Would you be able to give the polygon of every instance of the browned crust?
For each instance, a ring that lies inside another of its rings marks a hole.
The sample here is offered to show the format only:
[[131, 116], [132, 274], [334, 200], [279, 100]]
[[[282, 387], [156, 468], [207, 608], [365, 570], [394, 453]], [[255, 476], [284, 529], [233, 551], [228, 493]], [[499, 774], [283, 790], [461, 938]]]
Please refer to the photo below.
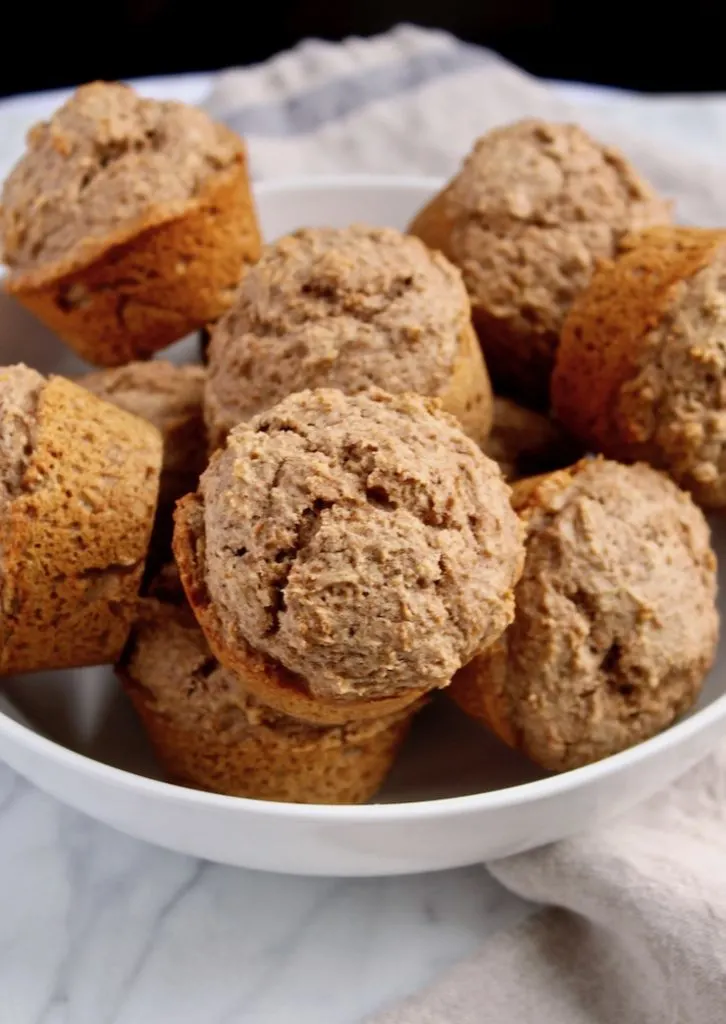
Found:
[[226, 737], [221, 723], [211, 720], [205, 728], [191, 728], [159, 710], [152, 696], [123, 670], [116, 671], [142, 722], [160, 763], [171, 780], [189, 786], [234, 796], [299, 803], [334, 804], [357, 804], [370, 800], [381, 786], [409, 729], [413, 714], [404, 713], [373, 723], [376, 727], [333, 736], [333, 730], [310, 728], [309, 732], [293, 731], [262, 722], [247, 729], [243, 736]]
[[450, 188], [447, 187], [433, 197], [416, 215], [408, 227], [407, 232], [423, 241], [429, 248], [439, 251], [449, 259], [452, 263], [456, 263], [449, 244], [453, 225], [453, 221], [447, 216], [447, 195]]
[[64, 378], [52, 377], [42, 389], [38, 402], [35, 444], [23, 477], [21, 493], [10, 501], [2, 541], [2, 576], [0, 626], [0, 675], [110, 663], [118, 657], [136, 613], [138, 591], [156, 507], [163, 445], [158, 431], [149, 424], [111, 406]]
[[726, 231], [664, 227], [650, 229], [625, 240], [623, 254], [616, 262], [602, 262], [588, 288], [575, 301], [565, 321], [551, 384], [552, 407], [556, 416], [580, 440], [614, 458], [629, 461], [642, 457], [637, 428], [625, 421], [619, 408], [617, 398], [621, 388], [639, 372], [639, 364], [649, 332], [658, 327], [674, 301], [676, 288], [707, 265], [718, 248], [726, 243]]
[[459, 350], [447, 387], [439, 396], [445, 411], [457, 418], [466, 434], [479, 445], [483, 445], [489, 435], [493, 419], [493, 395], [484, 359], [473, 328], [468, 323], [461, 334]]
[[155, 210], [143, 221], [105, 241], [91, 261], [75, 262], [70, 266], [56, 264], [12, 276], [6, 282], [7, 291], [12, 294], [87, 361], [100, 366], [115, 366], [148, 356], [219, 317], [231, 303], [245, 266], [259, 258], [261, 243], [243, 150], [234, 165], [211, 176], [195, 199], [184, 205]]
[[314, 697], [307, 691], [305, 681], [273, 660], [266, 657], [238, 639], [231, 643], [225, 638], [223, 628], [206, 588], [201, 562], [204, 557], [204, 530], [202, 502], [198, 494], [189, 494], [176, 505], [173, 548], [182, 583], [190, 604], [212, 651], [222, 665], [237, 675], [243, 688], [268, 706], [300, 720], [320, 724], [341, 724], [392, 715], [413, 705], [425, 695], [425, 690], [412, 690], [400, 695], [372, 700], [340, 699]]
[[507, 652], [505, 634], [487, 651], [477, 656], [456, 674], [447, 692], [450, 697], [466, 714], [485, 725], [501, 740], [513, 749], [518, 749], [519, 743], [512, 721], [506, 694], [506, 678]]

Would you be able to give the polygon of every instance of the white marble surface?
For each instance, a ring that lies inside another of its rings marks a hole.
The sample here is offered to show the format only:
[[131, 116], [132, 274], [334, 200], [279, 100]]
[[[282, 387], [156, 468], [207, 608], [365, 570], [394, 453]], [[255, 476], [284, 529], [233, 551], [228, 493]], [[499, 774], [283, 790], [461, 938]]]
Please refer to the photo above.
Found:
[[474, 949], [490, 931], [522, 916], [528, 908], [499, 887], [481, 867], [419, 877], [370, 880], [303, 879], [256, 873], [200, 862], [127, 838], [56, 803], [0, 764], [0, 1024], [328, 1024], [354, 1024], [383, 1005], [425, 984], [444, 968]]

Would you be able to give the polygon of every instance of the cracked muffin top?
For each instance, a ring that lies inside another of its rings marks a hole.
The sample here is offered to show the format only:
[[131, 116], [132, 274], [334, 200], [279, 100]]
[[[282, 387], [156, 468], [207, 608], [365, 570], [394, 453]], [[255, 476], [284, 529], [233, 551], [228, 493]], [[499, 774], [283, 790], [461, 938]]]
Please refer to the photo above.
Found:
[[692, 499], [663, 474], [643, 464], [628, 466], [598, 458], [583, 460], [570, 469], [516, 485], [513, 499], [527, 530], [525, 568], [516, 589], [516, 618], [491, 656], [504, 662], [492, 675], [499, 683], [504, 715], [520, 746], [538, 763], [553, 770], [566, 770], [602, 758], [643, 740], [668, 725], [693, 703], [714, 657], [718, 631], [715, 562], [707, 521]]
[[269, 411], [236, 427], [201, 478], [199, 491], [204, 506], [206, 586], [228, 641], [236, 636], [305, 679], [313, 697], [379, 697], [448, 685], [455, 671], [499, 636], [513, 615], [512, 590], [522, 566], [521, 528], [499, 470], [435, 403], [411, 395], [393, 396], [377, 390], [355, 396], [324, 389], [294, 394]]
[[473, 300], [501, 319], [512, 319], [525, 330], [559, 331], [565, 313], [575, 295], [588, 283], [598, 257], [613, 257], [621, 237], [629, 231], [670, 221], [669, 207], [637, 173], [620, 153], [595, 141], [579, 126], [526, 120], [495, 130], [480, 138], [446, 193], [446, 203], [453, 228], [449, 246]]
[[49, 121], [36, 124], [28, 133], [26, 151], [5, 182], [0, 210], [0, 233], [4, 261], [16, 275], [49, 267], [59, 272], [86, 264], [110, 244], [185, 210], [207, 178], [237, 161], [243, 144], [232, 131], [214, 122], [200, 109], [176, 102], [145, 99], [123, 84], [96, 82], [80, 87]]
[[392, 393], [407, 391], [437, 396], [449, 382], [464, 332], [470, 324], [469, 302], [458, 271], [440, 254], [431, 252], [422, 242], [392, 229], [354, 225], [345, 229], [325, 228], [303, 229], [267, 247], [258, 263], [245, 275], [235, 305], [214, 329], [209, 351], [209, 374], [205, 399], [205, 413], [213, 445], [220, 444], [229, 429], [296, 391], [329, 385], [351, 394], [376, 385]]

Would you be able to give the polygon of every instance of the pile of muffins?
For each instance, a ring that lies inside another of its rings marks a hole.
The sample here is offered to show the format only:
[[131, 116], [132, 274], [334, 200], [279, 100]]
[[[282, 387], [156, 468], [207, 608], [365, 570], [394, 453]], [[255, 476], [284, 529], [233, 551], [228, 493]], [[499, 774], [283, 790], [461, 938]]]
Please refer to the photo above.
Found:
[[[261, 799], [330, 803], [365, 802], [382, 783], [418, 710], [439, 691], [546, 770], [563, 771], [606, 757], [657, 733], [693, 706], [714, 658], [718, 635], [715, 559], [703, 511], [726, 507], [726, 232], [672, 227], [670, 208], [622, 157], [573, 126], [523, 121], [480, 138], [455, 178], [417, 215], [406, 234], [384, 227], [309, 228], [261, 246], [241, 139], [196, 108], [141, 98], [124, 85], [97, 83], [81, 87], [48, 123], [37, 125], [3, 189], [0, 222], [6, 289], [97, 370], [73, 381], [17, 365], [0, 369], [0, 674], [113, 663], [169, 778], [182, 784]], [[190, 332], [201, 332], [200, 364], [180, 366], [151, 357]]]

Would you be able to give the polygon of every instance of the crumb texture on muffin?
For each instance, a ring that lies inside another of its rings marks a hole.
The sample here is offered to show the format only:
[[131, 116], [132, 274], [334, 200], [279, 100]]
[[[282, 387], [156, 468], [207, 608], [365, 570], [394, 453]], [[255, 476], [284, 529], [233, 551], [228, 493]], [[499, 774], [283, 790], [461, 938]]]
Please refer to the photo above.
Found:
[[603, 266], [567, 318], [552, 384], [553, 405], [561, 421], [586, 442], [607, 455], [626, 461], [641, 459], [666, 470], [702, 504], [719, 508], [726, 502], [726, 232], [677, 228], [648, 231], [627, 240], [627, 251], [613, 264]]
[[153, 211], [165, 210], [167, 215], [181, 212], [211, 175], [232, 165], [239, 157], [241, 142], [232, 132], [211, 120], [203, 111], [182, 103], [144, 99], [122, 84], [96, 82], [80, 87], [49, 121], [35, 125], [28, 134], [26, 152], [4, 183], [0, 213], [0, 230], [3, 240], [3, 260], [16, 274], [60, 262], [66, 264], [89, 253], [94, 240], [103, 242], [128, 226], [135, 227]]
[[156, 596], [145, 601], [117, 671], [166, 770], [179, 782], [230, 794], [266, 799], [324, 803], [359, 803], [373, 795], [380, 785], [407, 730], [413, 711], [382, 717], [373, 721], [332, 726], [315, 726], [274, 711], [244, 691], [238, 678], [215, 660], [176, 580], [151, 587]]
[[352, 394], [374, 385], [392, 392], [412, 391], [424, 395], [439, 395], [449, 381], [470, 317], [469, 302], [458, 271], [439, 255], [432, 253], [418, 240], [391, 229], [356, 225], [343, 229], [323, 228], [303, 229], [270, 245], [244, 279], [234, 305], [214, 330], [209, 352], [209, 379], [206, 395], [206, 414], [215, 444], [234, 425], [264, 410], [295, 391], [330, 385]]
[[333, 390], [299, 393], [231, 433], [226, 448], [215, 457], [199, 483], [204, 505], [206, 587], [228, 637], [238, 636], [304, 679], [314, 697], [375, 697], [447, 685], [456, 669], [495, 638], [512, 618], [512, 587], [521, 568], [521, 530], [509, 502], [509, 490], [496, 467], [437, 406], [420, 398], [372, 392], [352, 397]]
[[573, 300], [588, 283], [599, 258], [614, 257], [621, 237], [627, 232], [670, 221], [669, 208], [618, 151], [599, 144], [578, 126], [526, 120], [494, 130], [479, 139], [454, 180], [411, 225], [414, 233], [438, 246], [462, 271], [494, 382], [509, 386], [521, 394], [545, 392], [563, 318]]
[[655, 734], [692, 706], [714, 657], [718, 631], [715, 567], [708, 526], [699, 508], [664, 475], [644, 465], [625, 466], [595, 458], [516, 489], [514, 502], [527, 526], [525, 569], [516, 589], [516, 615], [501, 644], [465, 670], [461, 705], [473, 710], [472, 699], [478, 699], [495, 730], [546, 768], [563, 771], [608, 756]]

